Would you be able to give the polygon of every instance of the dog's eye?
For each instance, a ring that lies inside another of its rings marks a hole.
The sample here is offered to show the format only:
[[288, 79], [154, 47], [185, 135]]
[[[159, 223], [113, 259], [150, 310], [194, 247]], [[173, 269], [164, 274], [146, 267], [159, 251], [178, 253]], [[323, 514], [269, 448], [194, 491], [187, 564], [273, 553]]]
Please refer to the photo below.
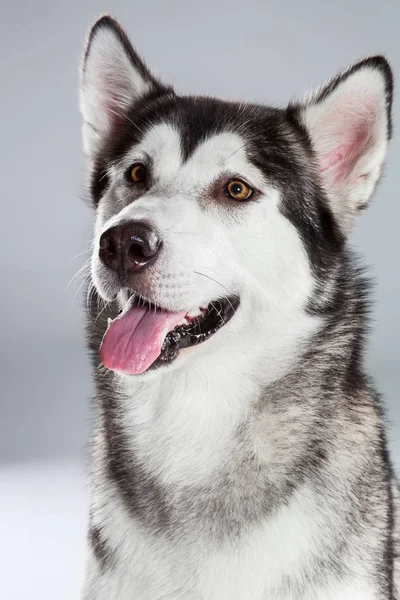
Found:
[[225, 192], [227, 196], [235, 200], [240, 201], [244, 201], [249, 199], [253, 192], [253, 191], [247, 184], [242, 181], [238, 180], [232, 180], [228, 182], [225, 188]]
[[131, 167], [130, 172], [130, 179], [135, 183], [143, 183], [145, 182], [147, 173], [146, 168], [143, 164], [139, 163], [136, 163]]

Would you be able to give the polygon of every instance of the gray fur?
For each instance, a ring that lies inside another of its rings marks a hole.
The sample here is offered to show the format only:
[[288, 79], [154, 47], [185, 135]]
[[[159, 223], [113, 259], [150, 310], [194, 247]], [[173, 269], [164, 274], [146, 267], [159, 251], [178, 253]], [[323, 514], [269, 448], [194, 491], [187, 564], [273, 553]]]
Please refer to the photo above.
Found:
[[[295, 356], [280, 376], [268, 378], [269, 363], [258, 356], [243, 375], [243, 397], [235, 390], [246, 409], [233, 427], [215, 467], [207, 477], [196, 477], [196, 456], [191, 471], [177, 480], [165, 469], [152, 467], [138, 439], [148, 425], [144, 418], [140, 423], [136, 401], [157, 388], [157, 411], [167, 410], [178, 393], [170, 384], [169, 365], [147, 376], [121, 377], [101, 366], [99, 351], [109, 318], [115, 319], [123, 305], [116, 275], [103, 272], [103, 286], [90, 287], [87, 331], [95, 381], [95, 425], [92, 444], [90, 555], [84, 599], [89, 600], [112, 598], [123, 600], [210, 600], [215, 590], [207, 591], [208, 557], [217, 556], [248, 556], [242, 542], [265, 530], [271, 532], [271, 544], [279, 543], [279, 535], [274, 538], [274, 525], [285, 514], [318, 523], [319, 544], [307, 546], [307, 558], [274, 580], [272, 562], [266, 565], [265, 584], [268, 596], [258, 592], [254, 600], [332, 600], [331, 590], [345, 590], [343, 600], [353, 600], [350, 590], [367, 590], [369, 600], [400, 600], [400, 569], [399, 493], [387, 449], [382, 403], [363, 367], [363, 353], [368, 322], [369, 282], [348, 248], [346, 238], [349, 222], [360, 206], [350, 206], [342, 220], [319, 173], [314, 142], [304, 115], [309, 105], [293, 104], [285, 110], [239, 105], [206, 98], [181, 97], [155, 80], [134, 52], [120, 27], [106, 16], [95, 25], [89, 43], [102, 28], [113, 30], [141, 78], [145, 96], [134, 100], [122, 119], [115, 123], [91, 156], [91, 193], [100, 226], [141, 200], [144, 192], [126, 191], [121, 164], [155, 124], [168, 124], [179, 132], [183, 161], [187, 162], [203, 142], [225, 132], [240, 132], [245, 144], [245, 158], [280, 193], [279, 213], [294, 227], [309, 264], [314, 286], [304, 306], [304, 315], [319, 325], [298, 340]], [[391, 136], [390, 104], [393, 84], [389, 65], [382, 56], [359, 63], [334, 80], [309, 102], [311, 107], [323, 101], [353, 74], [371, 68], [383, 77], [387, 122], [386, 141]], [[218, 363], [199, 380], [193, 379], [196, 368], [179, 366], [177, 380], [182, 398], [181, 414], [186, 410], [198, 385], [214, 391], [209, 405], [218, 404], [227, 390], [211, 387], [218, 372]], [[196, 189], [185, 202], [197, 202], [202, 213], [215, 210], [216, 221], [231, 229], [246, 219], [252, 205], [217, 204], [211, 196], [196, 198]], [[138, 276], [131, 286], [147, 300], [152, 300], [164, 275], [173, 289], [173, 277], [157, 270]], [[300, 531], [294, 524], [293, 548], [301, 547]], [[156, 183], [156, 192], [171, 201], [172, 194]], [[239, 336], [235, 349], [239, 367], [243, 340]], [[175, 448], [167, 445], [164, 451], [176, 462]], [[118, 171], [119, 183], [112, 182], [111, 169]], [[220, 575], [228, 581], [235, 576], [234, 570]], [[252, 311], [257, 312], [257, 300], [253, 298]], [[312, 517], [306, 512], [309, 505], [314, 512]], [[263, 540], [266, 556], [269, 540]], [[116, 292], [107, 298], [106, 289]]]

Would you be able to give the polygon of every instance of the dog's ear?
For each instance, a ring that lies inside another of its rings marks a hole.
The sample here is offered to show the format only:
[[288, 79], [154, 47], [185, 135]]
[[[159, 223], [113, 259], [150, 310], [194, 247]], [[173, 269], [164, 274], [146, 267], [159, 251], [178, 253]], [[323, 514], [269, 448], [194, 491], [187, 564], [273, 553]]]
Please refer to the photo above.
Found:
[[391, 133], [391, 109], [393, 85], [393, 78], [390, 66], [383, 56], [374, 56], [361, 61], [341, 73], [320, 90], [307, 102], [290, 107], [306, 130], [316, 157], [317, 168], [320, 174], [322, 183], [331, 201], [332, 209], [344, 231], [350, 230], [356, 213], [365, 206], [375, 187], [381, 171]]
[[84, 151], [91, 159], [95, 156], [106, 136], [115, 124], [126, 118], [126, 114], [135, 102], [149, 94], [162, 93], [169, 90], [155, 79], [134, 50], [126, 34], [117, 22], [109, 16], [102, 16], [91, 28], [85, 50], [81, 74], [80, 89], [80, 107], [83, 119], [83, 126], [82, 130]]

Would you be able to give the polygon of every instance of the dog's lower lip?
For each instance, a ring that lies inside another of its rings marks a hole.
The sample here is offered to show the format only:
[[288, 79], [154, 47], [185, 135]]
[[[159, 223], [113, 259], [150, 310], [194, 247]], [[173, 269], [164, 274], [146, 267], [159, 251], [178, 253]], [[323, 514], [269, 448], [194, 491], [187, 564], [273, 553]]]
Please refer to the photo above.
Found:
[[138, 375], [147, 371], [156, 369], [161, 366], [170, 364], [178, 355], [180, 350], [186, 348], [197, 345], [207, 340], [226, 324], [234, 315], [240, 304], [239, 296], [235, 295], [218, 299], [210, 302], [206, 309], [202, 308], [196, 308], [185, 312], [181, 310], [171, 311], [144, 298], [134, 291], [116, 319], [108, 321], [108, 325], [102, 340], [100, 348], [100, 355], [105, 366], [112, 370], [120, 371], [127, 374]]
[[229, 321], [235, 314], [240, 304], [240, 297], [236, 296], [227, 297], [211, 302], [201, 315], [195, 317], [187, 324], [177, 326], [165, 336], [160, 355], [151, 366], [150, 370], [156, 369], [161, 366], [170, 364], [177, 356], [181, 349], [197, 345], [207, 340], [211, 337]]

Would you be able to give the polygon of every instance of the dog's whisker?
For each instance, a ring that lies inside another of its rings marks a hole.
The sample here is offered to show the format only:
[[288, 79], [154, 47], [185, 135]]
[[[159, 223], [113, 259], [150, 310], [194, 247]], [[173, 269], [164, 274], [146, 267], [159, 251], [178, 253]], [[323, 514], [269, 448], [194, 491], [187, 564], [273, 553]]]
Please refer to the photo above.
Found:
[[79, 253], [71, 259], [68, 263], [68, 265], [69, 265], [79, 257], [90, 252], [91, 250], [91, 248], [87, 248], [87, 249]]
[[227, 160], [228, 160], [238, 152], [245, 147], [246, 143], [243, 144], [229, 156], [228, 156]]
[[90, 268], [90, 259], [88, 259], [72, 277], [66, 287], [67, 291], [71, 285], [80, 277], [84, 277], [85, 280], [88, 276], [88, 271]]
[[[221, 316], [221, 309], [219, 312], [218, 310], [213, 302], [210, 302], [210, 304], [214, 309], [217, 313], [220, 318]], [[219, 303], [220, 305], [220, 302]], [[222, 307], [221, 308], [222, 310]]]
[[82, 281], [78, 287], [73, 297], [73, 303], [76, 300], [77, 296], [85, 283], [86, 283], [87, 279], [86, 278], [82, 280]]
[[93, 281], [90, 279], [87, 291], [86, 300], [86, 305], [88, 309], [92, 301], [94, 295], [96, 291]]
[[[226, 291], [232, 296], [232, 295], [238, 298], [240, 297], [237, 294], [233, 293], [221, 283], [217, 280], [212, 277], [198, 271], [194, 271], [196, 270], [192, 271], [196, 274], [200, 275], [213, 281], [223, 288]], [[234, 308], [229, 299], [230, 298], [226, 298], [226, 299], [229, 303], [232, 309], [233, 311], [234, 309]]]
[[100, 311], [96, 317], [95, 320], [95, 323], [103, 313], [110, 305], [112, 301], [107, 301], [104, 306]]
[[167, 227], [167, 231], [169, 231], [174, 227], [180, 222], [182, 221], [183, 217], [182, 217], [179, 219], [174, 223], [173, 224], [173, 225], [168, 228]]
[[207, 278], [221, 286], [224, 290], [229, 292], [228, 288], [227, 288], [221, 283], [217, 280], [210, 276], [200, 272], [196, 270], [193, 270], [194, 273]]

